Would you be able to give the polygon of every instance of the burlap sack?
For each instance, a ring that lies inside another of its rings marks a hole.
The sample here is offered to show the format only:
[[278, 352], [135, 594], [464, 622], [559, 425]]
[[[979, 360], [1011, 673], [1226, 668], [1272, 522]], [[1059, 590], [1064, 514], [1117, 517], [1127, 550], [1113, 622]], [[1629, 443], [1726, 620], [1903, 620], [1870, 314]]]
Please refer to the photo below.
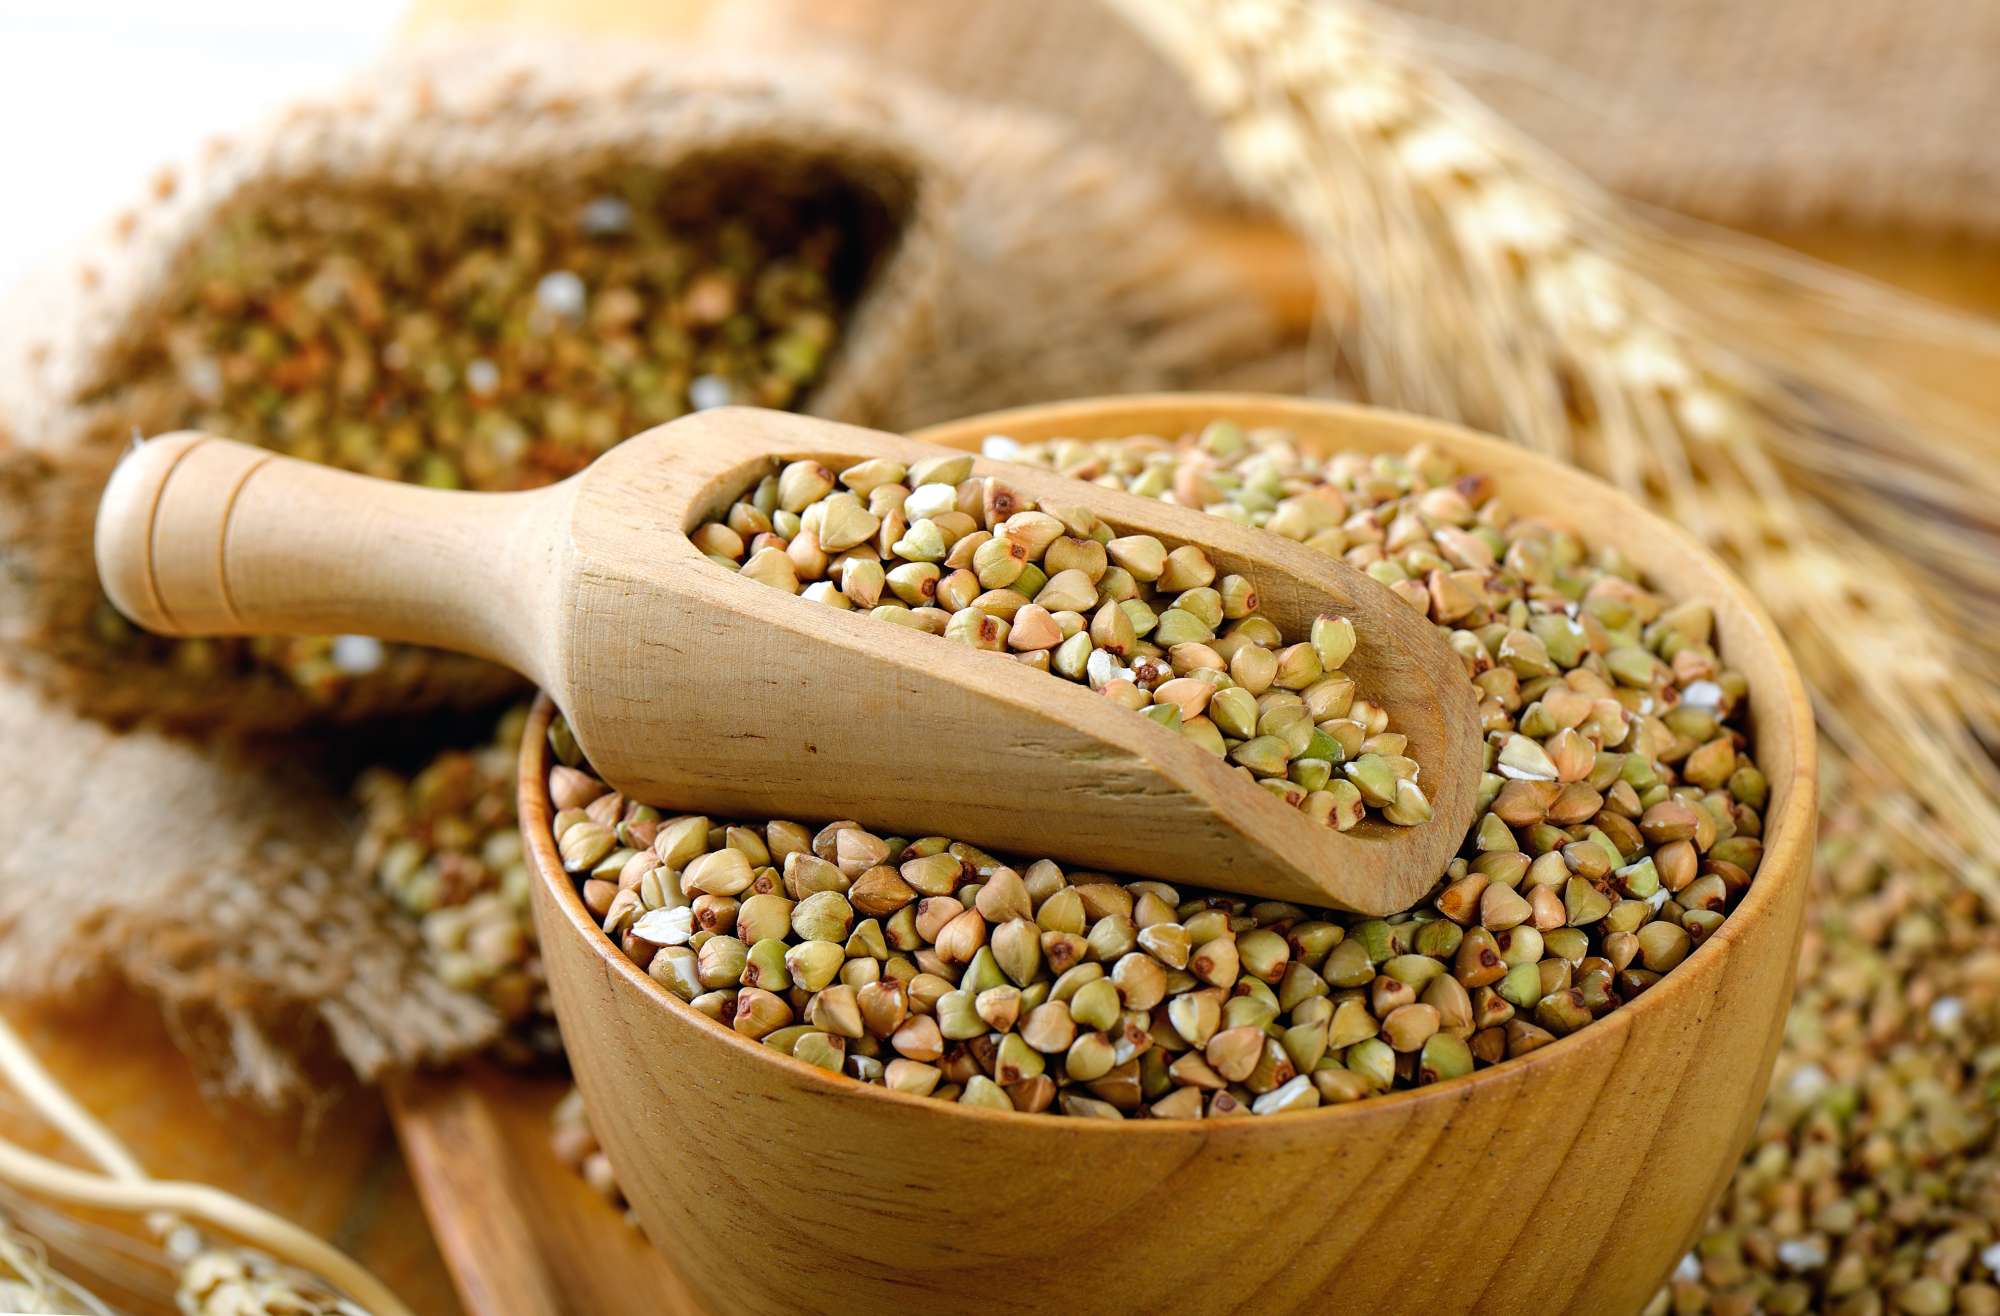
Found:
[[342, 720], [440, 705], [478, 706], [508, 691], [513, 678], [473, 661], [402, 648], [326, 702], [269, 670], [196, 678], [102, 643], [90, 629], [99, 598], [88, 547], [95, 502], [107, 472], [134, 432], [158, 432], [190, 424], [198, 402], [177, 375], [138, 391], [121, 388], [121, 366], [143, 349], [150, 311], [178, 294], [187, 250], [208, 228], [256, 211], [266, 199], [312, 193], [364, 196], [409, 188], [509, 197], [600, 174], [610, 161], [641, 163], [674, 176], [730, 171], [758, 189], [850, 194], [874, 211], [854, 221], [873, 226], [874, 265], [848, 323], [844, 347], [809, 400], [814, 410], [866, 422], [886, 419], [896, 363], [910, 356], [934, 296], [950, 184], [896, 128], [880, 102], [851, 85], [797, 83], [769, 69], [622, 71], [610, 82], [570, 62], [487, 66], [477, 56], [441, 54], [364, 80], [349, 97], [299, 107], [262, 133], [213, 153], [173, 177], [170, 193], [134, 210], [64, 270], [68, 283], [13, 301], [0, 404], [24, 446], [0, 462], [0, 642], [17, 673], [106, 718], [149, 715], [184, 725], [277, 728], [319, 715]]
[[[1798, 0], [1748, 5], [1721, 0], [1692, 0], [1672, 5], [1607, 5], [1591, 0], [1390, 0], [1389, 6], [1436, 22], [1434, 50], [1470, 88], [1505, 118], [1611, 187], [1632, 196], [1726, 222], [1760, 224], [1842, 220], [1990, 232], [2000, 223], [2000, 138], [1990, 130], [2000, 106], [1993, 56], [2000, 47], [2000, 9], [1984, 0]], [[1215, 204], [1239, 206], [1239, 194], [1220, 164], [1213, 130], [1176, 75], [1102, 4], [1080, 0], [733, 0], [710, 6], [712, 30], [722, 37], [794, 48], [864, 51], [959, 94], [1063, 115], [1080, 135], [1171, 174], [1181, 186]]]
[[[416, 53], [365, 77], [353, 97], [296, 111], [271, 132], [192, 169], [165, 200], [95, 247], [84, 282], [70, 266], [52, 301], [8, 304], [13, 350], [0, 400], [0, 585], [10, 662], [30, 678], [99, 713], [173, 712], [181, 723], [281, 726], [325, 712], [264, 688], [190, 689], [162, 671], [125, 672], [86, 658], [60, 632], [95, 595], [87, 543], [96, 490], [133, 424], [161, 424], [92, 403], [127, 331], [173, 273], [174, 248], [230, 198], [317, 179], [434, 176], [445, 186], [568, 166], [589, 155], [655, 159], [738, 151], [769, 169], [812, 160], [865, 185], [902, 221], [851, 324], [838, 370], [811, 400], [813, 410], [892, 428], [1060, 395], [1212, 385], [1298, 386], [1298, 355], [1232, 270], [1209, 266], [1173, 195], [1145, 171], [1076, 143], [1051, 121], [1016, 112], [972, 109], [850, 63], [764, 62], [706, 53], [687, 63], [627, 47], [539, 39], [532, 45], [461, 42]], [[295, 1059], [328, 1036], [363, 1074], [460, 1053], [491, 1037], [491, 1015], [423, 974], [402, 926], [352, 868], [351, 754], [298, 738], [278, 750], [205, 746], [141, 732], [122, 736], [0, 686], [0, 781], [31, 780], [33, 790], [0, 792], [0, 833], [14, 840], [0, 876], [0, 991], [38, 992], [115, 974], [164, 997], [227, 1081], [269, 1096], [299, 1081]], [[473, 665], [422, 653], [409, 680], [385, 680], [338, 712], [397, 712], [490, 700], [505, 682]]]

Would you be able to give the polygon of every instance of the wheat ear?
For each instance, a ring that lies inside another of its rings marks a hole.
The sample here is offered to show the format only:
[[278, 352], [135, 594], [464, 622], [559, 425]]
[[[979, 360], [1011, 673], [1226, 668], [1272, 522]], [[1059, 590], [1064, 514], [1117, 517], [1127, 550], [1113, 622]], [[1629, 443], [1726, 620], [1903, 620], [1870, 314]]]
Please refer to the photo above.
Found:
[[[1814, 689], [1831, 750], [1890, 770], [1966, 877], [2000, 908], [2000, 772], [1982, 744], [2000, 725], [1992, 674], [2000, 668], [2000, 531], [1993, 516], [1991, 465], [1965, 427], [1911, 407], [1855, 353], [1756, 317], [1753, 282], [1804, 278], [1737, 252], [1722, 260], [1605, 193], [1490, 113], [1436, 66], [1415, 28], [1364, 0], [1106, 0], [1178, 66], [1219, 121], [1233, 172], [1302, 235], [1324, 283], [1342, 290], [1347, 311], [1331, 328], [1343, 368], [1368, 400], [1474, 424], [1602, 474], [1696, 531], [1734, 563], [1781, 623]], [[1815, 273], [1821, 294], [1839, 282]]]

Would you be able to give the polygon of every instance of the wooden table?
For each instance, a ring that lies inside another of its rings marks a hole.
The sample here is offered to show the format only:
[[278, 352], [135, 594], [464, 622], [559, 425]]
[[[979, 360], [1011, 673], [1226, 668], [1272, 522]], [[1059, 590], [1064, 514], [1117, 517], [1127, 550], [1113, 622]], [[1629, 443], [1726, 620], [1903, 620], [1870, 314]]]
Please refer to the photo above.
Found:
[[[649, 1296], [659, 1311], [688, 1312], [687, 1298], [617, 1215], [557, 1164], [547, 1149], [547, 1113], [564, 1084], [475, 1067], [468, 1082], [430, 1076], [396, 1088], [394, 1119], [383, 1094], [334, 1082], [321, 1105], [305, 1116], [274, 1118], [204, 1095], [153, 1006], [117, 996], [83, 1008], [10, 1008], [8, 1015], [63, 1082], [126, 1139], [154, 1173], [206, 1179], [285, 1215], [333, 1240], [378, 1274], [420, 1313], [590, 1311], [617, 1289]], [[2000, 248], [1960, 240], [1825, 228], [1762, 235], [1967, 310], [2000, 313]], [[457, 21], [518, 22], [670, 37], [687, 31], [704, 0], [414, 0], [407, 26], [419, 32]], [[1228, 221], [1215, 225], [1215, 239], [1287, 320], [1300, 323], [1311, 311], [1311, 288], [1295, 245], [1278, 230]], [[1905, 352], [1895, 360], [1910, 376], [1948, 388], [1969, 403], [2000, 411], [2000, 374], [1986, 357], [1939, 348]], [[505, 1161], [506, 1199], [448, 1215], [434, 1237], [396, 1136], [395, 1122], [432, 1200], [460, 1200], [491, 1185], [486, 1168]], [[473, 1289], [481, 1280], [463, 1263], [468, 1302], [462, 1308], [438, 1241], [461, 1262], [532, 1252], [544, 1261], [519, 1270], [521, 1287]], [[131, 1288], [100, 1284], [104, 1295], [142, 1314], [171, 1312], [170, 1288], [140, 1269]], [[59, 1145], [15, 1104], [0, 1103], [0, 1133], [42, 1150]]]
[[389, 1105], [438, 1240], [467, 1308], [484, 1316], [611, 1316], [614, 1312], [642, 1311], [654, 1316], [701, 1316], [694, 1296], [637, 1229], [555, 1158], [549, 1147], [550, 1109], [569, 1087], [567, 1079], [528, 1075], [474, 1062], [458, 1075], [426, 1076], [392, 1086]]
[[[446, 1316], [461, 1310], [380, 1094], [337, 1079], [311, 1109], [280, 1118], [205, 1094], [154, 1003], [116, 993], [77, 1007], [9, 1007], [7, 1017], [59, 1081], [113, 1129], [156, 1176], [207, 1181], [270, 1209], [331, 1240], [379, 1275], [418, 1313]], [[108, 1301], [145, 1316], [174, 1313], [172, 1279], [165, 1271], [136, 1263], [113, 1276], [69, 1271]], [[45, 1126], [9, 1091], [0, 1096], [0, 1135], [44, 1153], [65, 1155], [63, 1140]], [[19, 1221], [64, 1260], [62, 1240], [36, 1215], [22, 1214]], [[130, 1218], [88, 1212], [65, 1213], [138, 1235]]]

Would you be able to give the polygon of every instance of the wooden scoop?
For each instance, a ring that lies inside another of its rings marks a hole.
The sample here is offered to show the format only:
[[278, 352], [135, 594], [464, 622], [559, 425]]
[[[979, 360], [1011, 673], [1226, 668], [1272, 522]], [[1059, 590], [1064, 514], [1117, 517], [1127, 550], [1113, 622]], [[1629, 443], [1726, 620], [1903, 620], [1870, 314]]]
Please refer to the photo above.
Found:
[[1437, 628], [1376, 582], [1326, 554], [1218, 518], [1010, 463], [974, 460], [975, 474], [998, 476], [1041, 504], [1085, 506], [1119, 531], [1202, 545], [1220, 572], [1245, 574], [1258, 587], [1265, 616], [1299, 639], [1322, 612], [1352, 617], [1360, 640], [1345, 669], [1405, 734], [1435, 816], [1416, 828], [1367, 820], [1345, 834], [1306, 819], [1197, 744], [1080, 686], [984, 651], [771, 589], [702, 556], [687, 535], [788, 460], [814, 458], [837, 470], [878, 455], [905, 462], [951, 452], [891, 435], [780, 413], [728, 407], [689, 416], [622, 443], [572, 479], [531, 493], [451, 493], [374, 480], [198, 433], [173, 433], [136, 446], [112, 475], [96, 520], [96, 564], [111, 600], [140, 626], [168, 635], [363, 634], [457, 650], [512, 666], [552, 694], [596, 770], [619, 790], [665, 809], [729, 816], [854, 817], [881, 831], [948, 834], [1001, 850], [1372, 914], [1405, 909], [1434, 886], [1471, 825], [1483, 757], [1473, 688]]

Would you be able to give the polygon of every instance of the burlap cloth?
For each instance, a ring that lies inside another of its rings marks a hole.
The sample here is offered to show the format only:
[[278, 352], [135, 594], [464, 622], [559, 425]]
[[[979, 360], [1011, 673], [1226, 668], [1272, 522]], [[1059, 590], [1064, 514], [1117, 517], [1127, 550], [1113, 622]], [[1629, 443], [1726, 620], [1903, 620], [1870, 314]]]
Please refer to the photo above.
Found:
[[482, 1002], [439, 984], [414, 955], [414, 928], [351, 873], [352, 811], [335, 781], [279, 748], [206, 747], [144, 731], [119, 733], [41, 702], [17, 684], [0, 683], [0, 837], [0, 986], [23, 995], [56, 995], [91, 989], [114, 974], [161, 1002], [178, 1037], [234, 1090], [271, 1102], [297, 1094], [302, 1062], [332, 1043], [364, 1075], [395, 1065], [446, 1059], [491, 1040], [498, 1022]]
[[[492, 1038], [494, 1017], [429, 977], [401, 924], [351, 868], [354, 821], [342, 741], [307, 738], [239, 747], [212, 735], [180, 740], [146, 729], [120, 734], [72, 709], [125, 720], [164, 711], [180, 726], [290, 727], [330, 711], [248, 681], [192, 688], [161, 669], [124, 670], [70, 641], [95, 594], [88, 539], [97, 490], [128, 435], [168, 422], [175, 398], [101, 400], [132, 329], [177, 276], [176, 254], [202, 226], [266, 190], [393, 183], [478, 188], [626, 161], [700, 169], [725, 160], [781, 174], [806, 168], [877, 198], [887, 219], [875, 268], [811, 410], [884, 427], [907, 427], [974, 410], [1066, 395], [1221, 384], [1297, 385], [1296, 360], [1247, 289], [1202, 260], [1169, 188], [1112, 154], [1078, 145], [1054, 122], [1024, 111], [963, 106], [843, 59], [770, 61], [707, 52], [687, 61], [629, 46], [539, 38], [531, 44], [460, 41], [421, 50], [368, 74], [340, 98], [296, 108], [259, 135], [209, 151], [0, 311], [0, 644], [15, 683], [0, 686], [0, 991], [41, 994], [118, 976], [163, 998], [196, 1048], [232, 1087], [278, 1098], [298, 1085], [298, 1059], [329, 1038], [362, 1075], [462, 1053]], [[347, 718], [489, 702], [510, 682], [472, 663], [417, 654], [332, 712]]]
[[[1836, 219], [1992, 233], [2000, 224], [2000, 75], [2000, 8], [1986, 0], [1790, 0], [1748, 4], [1719, 0], [1610, 4], [1585, 0], [1392, 0], [1388, 6], [1436, 22], [1432, 53], [1500, 115], [1613, 189], [1686, 212], [1733, 223], [1776, 224]], [[714, 30], [729, 37], [800, 49], [863, 49], [961, 95], [1034, 108], [1071, 119], [1079, 134], [1172, 175], [1187, 189], [1215, 203], [1238, 205], [1238, 192], [1218, 161], [1214, 131], [1174, 72], [1103, 6], [1083, 0], [731, 0], [712, 6]]]

